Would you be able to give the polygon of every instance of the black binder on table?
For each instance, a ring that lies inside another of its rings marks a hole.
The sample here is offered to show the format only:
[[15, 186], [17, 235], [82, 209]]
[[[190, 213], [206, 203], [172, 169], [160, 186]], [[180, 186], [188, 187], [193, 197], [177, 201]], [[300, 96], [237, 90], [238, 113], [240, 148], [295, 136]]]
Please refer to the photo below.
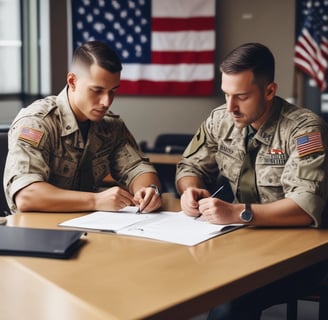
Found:
[[70, 258], [81, 246], [85, 242], [81, 237], [87, 233], [81, 231], [71, 230], [42, 229], [32, 228], [18, 227], [0, 226], [0, 255], [29, 256], [35, 257], [58, 258]]

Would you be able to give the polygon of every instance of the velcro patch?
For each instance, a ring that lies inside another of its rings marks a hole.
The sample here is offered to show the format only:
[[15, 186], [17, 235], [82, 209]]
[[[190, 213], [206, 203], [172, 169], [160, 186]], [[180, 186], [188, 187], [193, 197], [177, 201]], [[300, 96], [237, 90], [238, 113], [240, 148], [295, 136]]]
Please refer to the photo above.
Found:
[[18, 138], [19, 139], [28, 143], [35, 147], [38, 147], [44, 134], [44, 132], [40, 130], [35, 129], [30, 127], [22, 127], [21, 132]]
[[324, 151], [324, 147], [322, 142], [321, 133], [319, 132], [310, 132], [312, 133], [307, 133], [296, 138], [296, 142], [298, 153], [300, 158], [307, 156], [311, 154]]
[[198, 130], [186, 149], [183, 154], [184, 157], [188, 157], [197, 152], [200, 147], [205, 144], [205, 134], [203, 124]]

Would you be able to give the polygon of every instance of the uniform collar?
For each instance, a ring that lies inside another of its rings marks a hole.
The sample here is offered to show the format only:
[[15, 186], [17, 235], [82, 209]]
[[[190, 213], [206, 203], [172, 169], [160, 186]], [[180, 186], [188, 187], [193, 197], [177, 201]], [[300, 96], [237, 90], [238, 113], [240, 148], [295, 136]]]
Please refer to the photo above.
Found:
[[268, 145], [270, 145], [274, 137], [276, 129], [276, 125], [280, 117], [281, 111], [283, 106], [283, 102], [284, 100], [279, 97], [275, 97], [273, 101], [272, 110], [271, 108], [271, 113], [266, 122], [262, 124], [262, 125], [259, 129], [255, 137], [258, 140], [263, 144]]
[[[271, 113], [266, 122], [262, 124], [262, 125], [256, 133], [254, 139], [258, 140], [261, 144], [270, 145], [275, 133], [276, 128], [276, 124], [279, 119], [284, 100], [279, 97], [275, 97], [273, 101], [272, 109]], [[222, 138], [225, 140], [240, 140], [244, 141], [247, 135], [247, 127], [243, 128], [237, 128], [234, 124], [232, 118], [230, 125], [225, 131], [225, 136]]]
[[66, 136], [80, 129], [79, 128], [79, 127], [74, 114], [70, 106], [68, 98], [68, 86], [65, 86], [65, 87], [58, 95], [56, 99], [56, 103], [58, 107], [61, 122], [62, 126], [62, 136]]

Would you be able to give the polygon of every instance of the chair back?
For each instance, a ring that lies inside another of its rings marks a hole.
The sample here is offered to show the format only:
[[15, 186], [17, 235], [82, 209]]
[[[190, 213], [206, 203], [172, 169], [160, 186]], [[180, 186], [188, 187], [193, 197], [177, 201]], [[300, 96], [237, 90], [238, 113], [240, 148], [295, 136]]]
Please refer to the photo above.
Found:
[[154, 148], [151, 152], [159, 153], [182, 154], [187, 146], [191, 140], [193, 136], [192, 134], [161, 134], [159, 135], [158, 135], [155, 141]]

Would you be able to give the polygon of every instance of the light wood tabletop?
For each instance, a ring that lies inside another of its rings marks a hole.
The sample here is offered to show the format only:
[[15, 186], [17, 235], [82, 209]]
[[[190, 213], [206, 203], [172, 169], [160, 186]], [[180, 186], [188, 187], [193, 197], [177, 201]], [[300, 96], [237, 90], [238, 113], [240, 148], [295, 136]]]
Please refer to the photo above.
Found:
[[154, 164], [177, 165], [176, 164], [181, 160], [182, 156], [181, 154], [174, 154], [156, 153], [148, 153], [147, 152], [146, 157], [148, 157], [150, 162]]
[[[0, 314], [3, 319], [81, 320], [89, 319], [187, 319], [219, 304], [230, 300], [285, 276], [328, 258], [328, 231], [302, 228], [242, 228], [204, 242], [194, 247], [190, 247], [152, 240], [118, 235], [112, 233], [88, 232], [87, 242], [73, 259], [65, 260], [25, 257], [0, 256], [0, 270], [1, 274], [0, 289], [1, 295]], [[14, 226], [44, 228], [57, 228], [58, 223], [83, 214], [80, 213], [21, 213], [8, 217], [7, 227]], [[179, 200], [164, 195], [164, 209], [179, 211]]]

